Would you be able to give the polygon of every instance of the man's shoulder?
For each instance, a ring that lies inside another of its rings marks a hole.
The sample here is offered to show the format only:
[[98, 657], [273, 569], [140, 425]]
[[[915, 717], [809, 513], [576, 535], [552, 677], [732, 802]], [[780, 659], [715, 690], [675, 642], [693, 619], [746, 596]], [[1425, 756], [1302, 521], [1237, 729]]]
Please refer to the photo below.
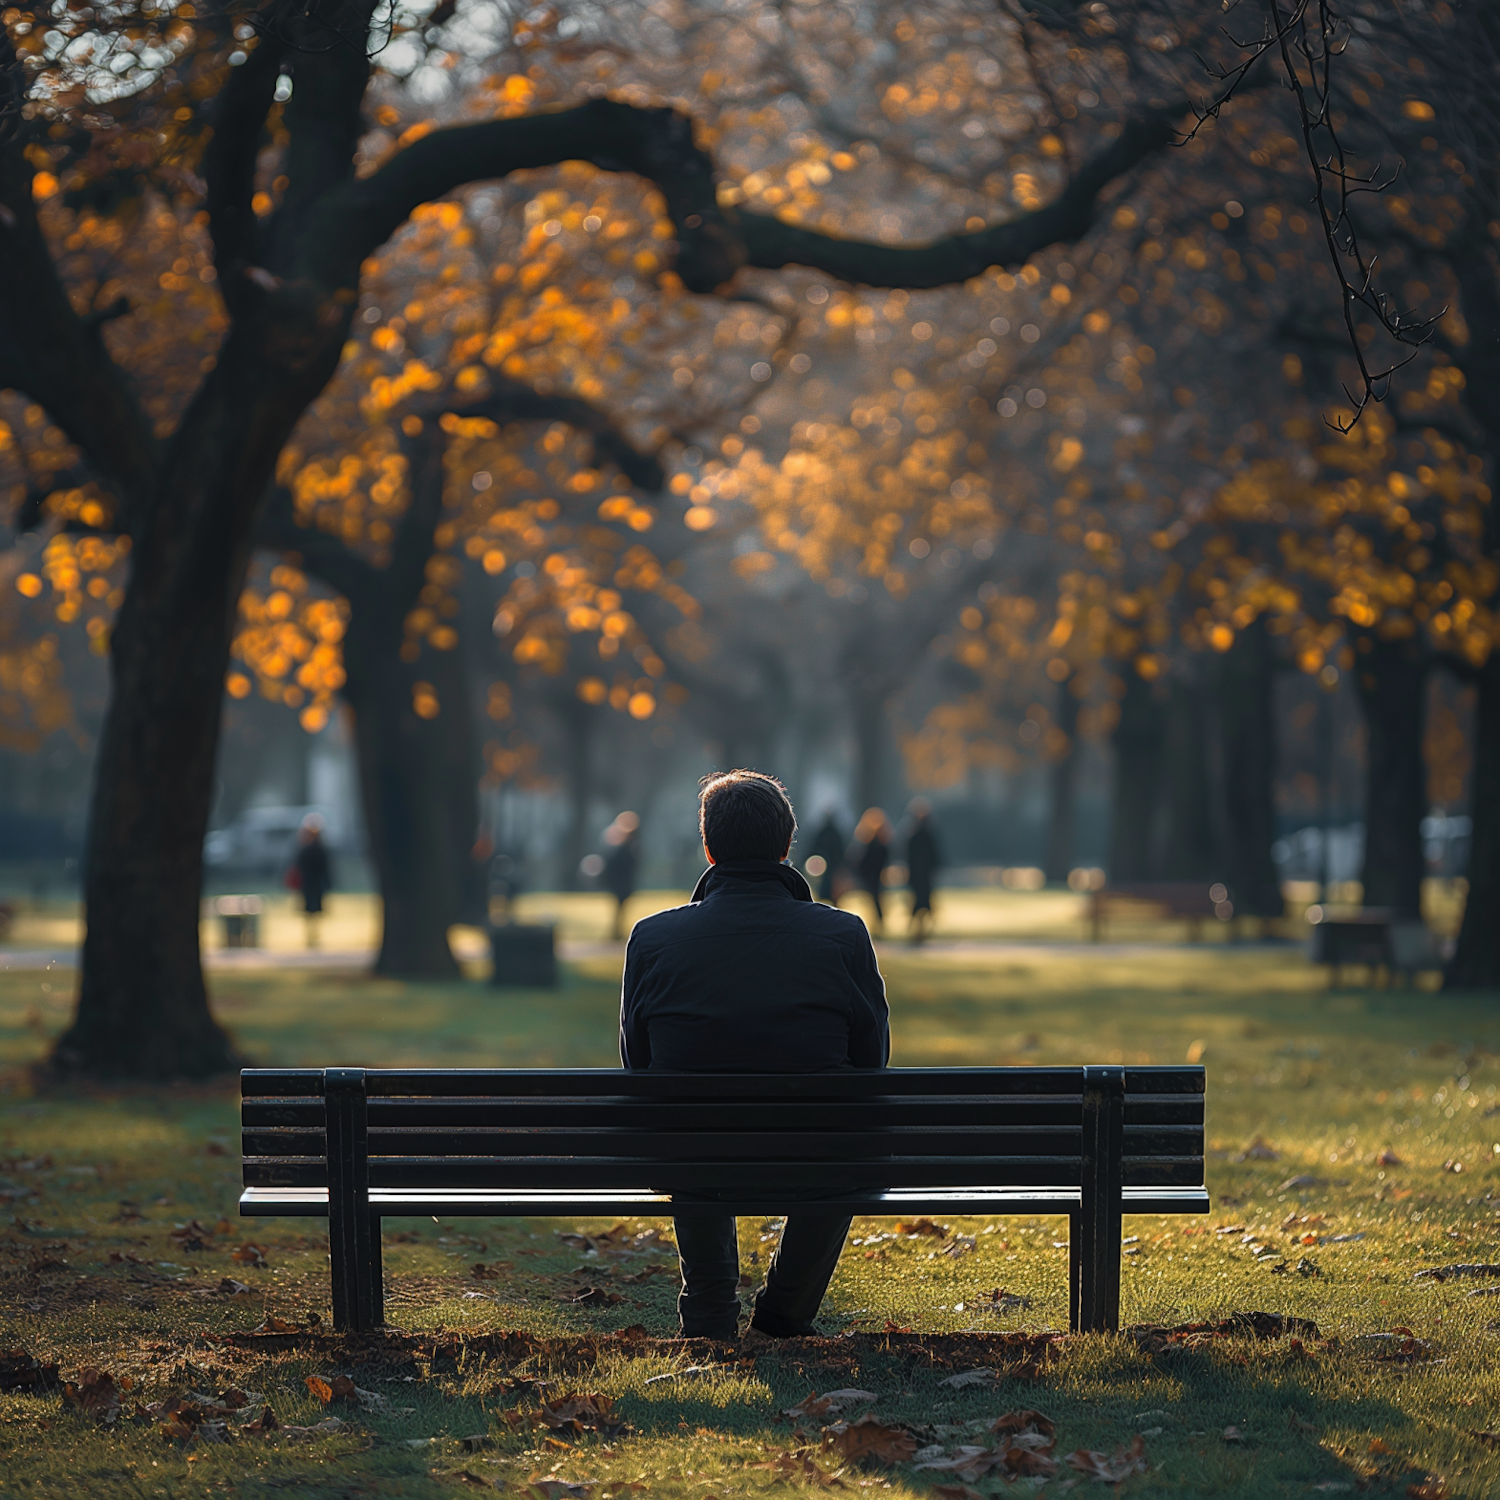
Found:
[[[735, 910], [721, 901], [688, 903], [661, 911], [638, 921], [632, 929], [631, 944], [646, 948], [713, 930], [723, 925], [734, 926]], [[868, 942], [867, 928], [857, 915], [820, 902], [780, 901], [774, 903], [775, 916], [790, 931], [815, 933], [836, 941], [861, 943]], [[763, 921], [767, 909], [756, 902], [754, 915]]]

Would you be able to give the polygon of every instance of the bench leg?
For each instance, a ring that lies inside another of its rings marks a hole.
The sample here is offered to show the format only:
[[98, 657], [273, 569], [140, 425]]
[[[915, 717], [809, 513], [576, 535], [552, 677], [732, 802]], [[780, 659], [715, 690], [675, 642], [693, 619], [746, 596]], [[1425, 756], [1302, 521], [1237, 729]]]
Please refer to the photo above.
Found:
[[333, 1317], [335, 1331], [364, 1332], [380, 1326], [382, 1318], [380, 1219], [370, 1212], [365, 1089], [363, 1069], [327, 1069], [324, 1082], [329, 1186], [329, 1230]]
[[1070, 1303], [1070, 1328], [1075, 1332], [1081, 1329], [1082, 1266], [1083, 1255], [1082, 1218], [1080, 1213], [1074, 1213], [1069, 1216], [1069, 1281]]
[[1082, 1203], [1070, 1241], [1070, 1277], [1075, 1284], [1072, 1325], [1075, 1331], [1097, 1332], [1118, 1331], [1121, 1257], [1124, 1097], [1124, 1068], [1117, 1066], [1086, 1067], [1082, 1114]]

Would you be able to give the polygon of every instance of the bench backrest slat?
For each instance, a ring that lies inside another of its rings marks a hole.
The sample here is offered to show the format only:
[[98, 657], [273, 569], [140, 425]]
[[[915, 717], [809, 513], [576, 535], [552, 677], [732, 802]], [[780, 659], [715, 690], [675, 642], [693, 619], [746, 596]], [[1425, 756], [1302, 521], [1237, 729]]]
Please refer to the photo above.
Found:
[[[611, 1070], [367, 1070], [363, 1076], [371, 1187], [614, 1188], [651, 1186], [660, 1191], [689, 1192], [762, 1179], [793, 1191], [834, 1184], [854, 1190], [894, 1187], [1077, 1185], [1083, 1170], [1083, 1067], [904, 1069], [810, 1075], [678, 1075]], [[242, 1074], [244, 1178], [249, 1186], [321, 1187], [328, 1183], [322, 1070], [267, 1069]], [[1123, 1172], [1131, 1186], [1198, 1185], [1203, 1179], [1204, 1069], [1192, 1066], [1124, 1068]]]

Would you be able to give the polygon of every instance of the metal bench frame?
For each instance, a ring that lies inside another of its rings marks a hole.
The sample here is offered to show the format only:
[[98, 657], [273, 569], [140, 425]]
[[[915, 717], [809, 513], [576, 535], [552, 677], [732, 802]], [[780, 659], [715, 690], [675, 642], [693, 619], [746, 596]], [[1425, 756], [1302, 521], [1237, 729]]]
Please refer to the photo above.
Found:
[[246, 1070], [242, 1073], [243, 1215], [328, 1217], [334, 1327], [355, 1332], [383, 1326], [381, 1220], [386, 1217], [672, 1216], [697, 1213], [780, 1214], [803, 1206], [867, 1216], [1035, 1214], [1069, 1217], [1071, 1327], [1089, 1332], [1118, 1329], [1122, 1214], [1205, 1213], [1210, 1203], [1203, 1181], [1204, 1069], [1200, 1066], [877, 1069], [814, 1075], [692, 1075], [614, 1070]]

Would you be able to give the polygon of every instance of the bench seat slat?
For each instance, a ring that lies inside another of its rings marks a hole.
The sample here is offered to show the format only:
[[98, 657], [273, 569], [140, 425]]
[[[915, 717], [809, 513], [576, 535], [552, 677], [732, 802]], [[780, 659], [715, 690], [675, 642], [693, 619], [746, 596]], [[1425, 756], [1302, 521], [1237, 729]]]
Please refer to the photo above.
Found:
[[[548, 1126], [583, 1127], [593, 1124], [639, 1129], [820, 1130], [831, 1125], [830, 1105], [823, 1101], [737, 1101], [733, 1103], [673, 1102], [598, 1099], [574, 1100], [417, 1099], [371, 1100], [366, 1114], [371, 1128]], [[838, 1128], [851, 1131], [907, 1127], [1035, 1125], [1078, 1125], [1082, 1096], [1063, 1094], [1026, 1099], [1002, 1097], [931, 1100], [872, 1098], [836, 1104]], [[322, 1100], [245, 1100], [241, 1121], [246, 1127], [297, 1126], [316, 1128], [323, 1124]], [[1202, 1123], [1202, 1104], [1174, 1096], [1161, 1102], [1126, 1102], [1126, 1124]]]
[[[670, 1197], [647, 1189], [595, 1191], [470, 1189], [382, 1190], [371, 1189], [371, 1209], [387, 1217], [489, 1217], [655, 1215], [731, 1209], [742, 1215], [779, 1215], [787, 1211], [786, 1198], [743, 1198], [716, 1203], [674, 1204]], [[1066, 1214], [1078, 1211], [1081, 1194], [1076, 1186], [933, 1189], [916, 1187], [819, 1201], [819, 1206], [875, 1217], [922, 1213], [971, 1214]], [[327, 1188], [249, 1187], [240, 1195], [240, 1214], [247, 1216], [326, 1216]], [[1124, 1212], [1153, 1215], [1208, 1212], [1209, 1202], [1205, 1188], [1191, 1185], [1182, 1187], [1125, 1187]]]
[[[569, 1156], [651, 1158], [665, 1161], [761, 1159], [829, 1161], [909, 1155], [971, 1156], [982, 1160], [1016, 1154], [1078, 1155], [1082, 1149], [1081, 1130], [1018, 1126], [964, 1129], [903, 1128], [858, 1132], [832, 1128], [816, 1132], [710, 1131], [665, 1132], [602, 1128], [584, 1131], [479, 1128], [467, 1131], [436, 1129], [395, 1130], [371, 1126], [368, 1135], [371, 1156]], [[1125, 1127], [1124, 1142], [1126, 1156], [1202, 1154], [1202, 1130], [1200, 1126]], [[326, 1155], [325, 1131], [281, 1128], [243, 1132], [243, 1155], [281, 1157]]]

